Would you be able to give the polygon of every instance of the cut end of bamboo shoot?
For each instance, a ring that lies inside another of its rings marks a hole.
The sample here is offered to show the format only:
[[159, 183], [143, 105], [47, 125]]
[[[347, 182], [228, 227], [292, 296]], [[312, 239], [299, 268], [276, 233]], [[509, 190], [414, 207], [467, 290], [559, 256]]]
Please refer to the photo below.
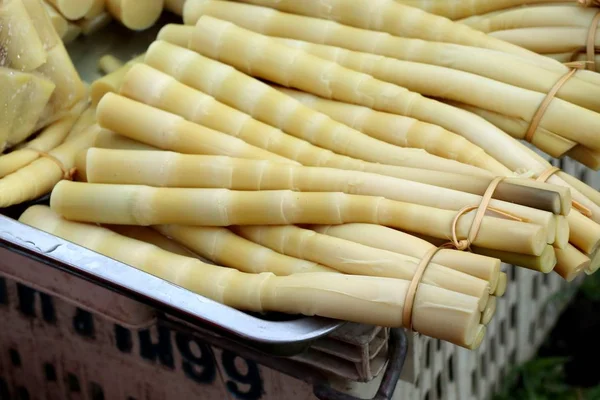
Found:
[[499, 279], [498, 280], [498, 284], [495, 291], [493, 295], [497, 297], [502, 297], [505, 293], [507, 289], [508, 283], [508, 278], [506, 273], [500, 273]]

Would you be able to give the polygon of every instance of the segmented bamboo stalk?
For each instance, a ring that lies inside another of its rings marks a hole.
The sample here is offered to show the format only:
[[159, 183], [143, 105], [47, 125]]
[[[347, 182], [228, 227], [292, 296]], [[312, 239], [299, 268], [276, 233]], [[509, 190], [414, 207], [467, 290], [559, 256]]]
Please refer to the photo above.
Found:
[[262, 160], [272, 160], [281, 163], [297, 164], [296, 162], [282, 157], [248, 144], [241, 140], [217, 131], [186, 121], [181, 117], [143, 104], [113, 93], [108, 93], [103, 96], [98, 105], [96, 117], [101, 127], [161, 149], [184, 153], [226, 155], [243, 158], [250, 158]]
[[[309, 224], [336, 224], [348, 222], [375, 223], [441, 238], [450, 237], [452, 224], [456, 212], [369, 196], [350, 195], [342, 193], [293, 192], [284, 190], [270, 191], [234, 191], [223, 189], [156, 188], [147, 186], [96, 184], [63, 181], [56, 185], [52, 193], [51, 202], [52, 208], [66, 218], [76, 221], [134, 225], [180, 224], [202, 226]], [[545, 247], [547, 233], [543, 227], [534, 224], [490, 217], [484, 217], [474, 245], [527, 254], [540, 255]], [[466, 237], [475, 213], [470, 212], [458, 220], [457, 233], [459, 237]]]
[[[327, 55], [337, 59], [336, 54], [340, 53], [344, 56], [338, 60], [347, 68], [333, 61], [314, 56], [300, 48], [291, 48], [282, 44], [277, 40], [239, 27], [229, 22], [203, 15], [197, 22], [190, 44], [191, 48], [206, 56], [222, 61], [242, 71], [287, 87], [292, 87], [324, 97], [370, 107], [382, 111], [408, 116], [424, 102], [443, 110], [442, 104], [422, 97], [399, 86], [382, 81], [360, 71], [372, 72], [376, 77], [389, 79], [388, 73], [392, 75], [397, 67], [393, 65], [386, 65], [385, 60], [376, 56], [372, 61], [366, 53], [363, 58], [359, 53], [356, 60], [349, 59], [352, 53], [336, 52], [334, 48], [328, 48]], [[552, 123], [551, 127], [563, 136], [596, 150], [600, 150], [600, 120], [600, 114], [555, 99], [549, 106], [544, 120]], [[526, 119], [531, 119], [544, 95], [540, 94], [531, 99], [530, 109], [524, 110], [532, 115], [522, 115]], [[564, 111], [559, 111], [561, 103], [566, 111], [580, 110], [576, 119], [566, 119]], [[429, 116], [427, 122], [442, 124], [439, 118]], [[261, 48], [251, 58], [249, 51], [257, 48]], [[326, 72], [332, 75], [327, 79], [321, 78]], [[424, 92], [427, 82], [418, 88]], [[373, 64], [373, 71], [368, 67]], [[489, 100], [489, 93], [484, 96]], [[381, 70], [376, 66], [382, 66]]]
[[26, 201], [35, 199], [50, 192], [56, 184], [64, 178], [66, 172], [73, 168], [76, 154], [82, 150], [91, 147], [100, 128], [97, 126], [91, 126], [83, 133], [74, 139], [65, 142], [48, 153], [54, 160], [49, 157], [41, 157], [24, 167], [15, 172], [0, 179], [0, 208], [22, 203]]
[[[235, 136], [252, 145], [287, 158], [296, 160], [299, 154], [298, 147], [303, 148], [305, 142], [269, 129], [268, 134], [262, 131], [263, 124], [257, 124], [250, 116], [218, 102], [212, 97], [184, 85], [171, 76], [146, 65], [137, 64], [127, 73], [121, 88], [121, 94], [183, 117], [189, 121]], [[402, 166], [479, 175], [480, 169], [453, 161], [431, 155], [421, 149], [406, 149], [394, 147], [381, 141], [366, 142], [360, 143], [363, 139], [358, 137], [359, 144], [368, 145], [372, 144], [373, 151], [385, 152], [388, 156], [382, 156], [382, 164], [391, 163]], [[347, 143], [360, 133], [345, 132], [348, 138]], [[342, 135], [339, 130], [329, 136], [338, 137]], [[378, 156], [370, 152], [369, 156], [373, 159]], [[359, 154], [366, 154], [363, 150]]]
[[93, 105], [97, 105], [101, 98], [107, 93], [118, 93], [124, 78], [127, 73], [132, 66], [143, 61], [146, 54], [142, 54], [132, 59], [126, 63], [120, 68], [93, 82], [91, 86], [91, 93], [90, 93]]
[[412, 37], [432, 41], [456, 43], [471, 46], [488, 48], [518, 55], [522, 57], [537, 60], [536, 56], [527, 51], [505, 42], [494, 40], [478, 31], [453, 22], [446, 19], [400, 3], [393, 0], [322, 0], [317, 4], [293, 0], [241, 0], [247, 3], [274, 8], [282, 11], [336, 21], [343, 24], [365, 29], [380, 31], [402, 37]]
[[[428, 242], [398, 230], [379, 225], [356, 223], [337, 225], [314, 225], [309, 227], [316, 232], [379, 249], [393, 252], [421, 259], [433, 246]], [[443, 249], [438, 251], [432, 260], [436, 263], [467, 274], [471, 275], [489, 282], [491, 294], [496, 289], [500, 272], [500, 262], [498, 258], [487, 257], [472, 253], [448, 249]]]
[[40, 157], [41, 153], [46, 153], [53, 149], [62, 143], [79, 117], [84, 106], [83, 102], [81, 105], [75, 107], [72, 113], [45, 128], [36, 138], [26, 143], [21, 147], [7, 154], [0, 156], [0, 179], [12, 173], [29, 164]]
[[[551, 245], [547, 245], [540, 255], [530, 255], [508, 251], [499, 251], [494, 249], [484, 248], [474, 245], [469, 248], [475, 254], [499, 259], [508, 264], [516, 265], [525, 268], [546, 273], [552, 271], [556, 264], [555, 248]], [[414, 234], [419, 238], [435, 246], [441, 246], [448, 243], [448, 239], [442, 238], [436, 238], [426, 235]]]
[[[260, 245], [265, 246], [279, 253], [293, 257], [305, 259], [330, 267], [347, 274], [386, 277], [409, 280], [413, 278], [420, 260], [417, 258], [371, 247], [331, 236], [321, 234], [292, 225], [285, 226], [255, 226], [235, 227], [234, 232], [249, 240]], [[423, 283], [470, 295], [479, 299], [480, 312], [484, 310], [489, 298], [490, 289], [489, 282], [432, 262], [425, 271], [422, 278]]]
[[70, 20], [77, 20], [84, 17], [90, 10], [93, 6], [94, 0], [45, 0], [52, 4], [64, 17]]
[[564, 0], [496, 0], [492, 1], [482, 0], [433, 0], [395, 0], [407, 5], [420, 8], [427, 12], [446, 17], [453, 20], [463, 18], [474, 15], [479, 15], [523, 5], [542, 3], [564, 2]]
[[410, 147], [421, 148], [432, 154], [464, 163], [474, 165], [492, 172], [498, 171], [503, 174], [511, 174], [509, 170], [482, 150], [465, 139], [436, 125], [426, 123], [410, 118], [388, 113], [379, 112], [366, 107], [326, 99], [307, 93], [278, 86], [274, 86], [277, 90], [299, 101], [309, 107], [370, 136], [403, 147]]
[[336, 270], [304, 259], [291, 257], [277, 252], [237, 235], [228, 229], [220, 227], [199, 227], [176, 225], [161, 225], [154, 227], [161, 233], [175, 240], [205, 258], [219, 265], [234, 268], [243, 272], [253, 273], [270, 272], [282, 276], [297, 273], [320, 272], [336, 272]]
[[[204, 263], [196, 259], [179, 256], [152, 245], [119, 235], [101, 227], [63, 220], [45, 206], [33, 206], [21, 215], [20, 221], [61, 237], [152, 274], [203, 296], [233, 307], [250, 311], [278, 311], [294, 314], [317, 315], [362, 323], [384, 326], [402, 326], [402, 310], [410, 282], [396, 279], [346, 275], [335, 273], [309, 273], [278, 277], [270, 273], [249, 274]], [[416, 295], [412, 321], [415, 331], [467, 347], [474, 347], [478, 335], [484, 331], [483, 326], [479, 324], [481, 317], [475, 297], [464, 295], [421, 283]]]
[[[78, 170], [85, 170], [87, 182], [94, 183], [144, 185], [159, 187], [186, 188], [223, 188], [235, 190], [293, 190], [307, 192], [334, 192], [383, 197], [388, 199], [438, 208], [457, 211], [470, 205], [479, 205], [483, 199], [478, 196], [380, 175], [326, 168], [285, 165], [265, 161], [249, 160], [215, 156], [186, 155], [173, 152], [89, 149], [84, 156], [84, 165], [78, 166]], [[543, 227], [548, 232], [547, 243], [554, 243], [557, 236], [556, 217], [552, 213], [492, 199], [489, 206]], [[563, 241], [559, 244], [562, 248], [568, 241], [568, 224], [563, 224], [560, 236]]]
[[107, 149], [132, 150], [159, 150], [158, 148], [130, 139], [125, 136], [118, 134], [106, 129], [102, 129], [97, 136], [93, 147]]
[[564, 279], [569, 282], [576, 278], [583, 271], [590, 266], [590, 259], [573, 246], [570, 245], [563, 249], [556, 249], [557, 264], [554, 270]]
[[123, 25], [132, 30], [143, 30], [152, 26], [159, 18], [163, 10], [164, 0], [147, 0], [143, 1], [137, 0], [105, 0], [107, 9], [113, 17], [120, 21]]
[[[395, 58], [444, 66], [485, 75], [500, 81], [524, 88], [537, 90], [526, 85], [539, 85], [541, 93], [547, 93], [557, 80], [569, 71], [567, 67], [553, 60], [537, 55], [535, 59], [525, 58], [499, 51], [440, 42], [432, 42], [389, 35], [385, 33], [356, 28], [326, 20], [281, 12], [267, 8], [216, 0], [188, 0], [184, 9], [184, 24], [195, 24], [202, 15], [206, 15], [229, 21], [247, 29], [268, 35], [336, 46], [356, 51], [368, 52]], [[600, 83], [600, 78], [590, 71], [579, 71], [576, 78], [571, 79], [561, 91], [563, 96], [568, 92], [573, 96], [578, 96], [577, 90], [566, 89], [570, 85], [586, 87], [590, 90], [597, 90]], [[517, 69], [519, 74], [509, 73]]]
[[121, 235], [144, 242], [154, 245], [166, 251], [183, 256], [199, 258], [199, 256], [189, 249], [180, 244], [176, 241], [171, 239], [152, 228], [147, 227], [122, 225], [105, 225], [104, 227]]
[[[589, 28], [565, 27], [534, 27], [504, 30], [491, 31], [488, 35], [499, 39], [528, 49], [537, 53], [552, 53], [573, 52], [582, 48], [587, 42]], [[600, 45], [600, 32], [597, 32], [595, 40], [595, 46]]]
[[43, 43], [37, 32], [33, 22], [28, 13], [22, 1], [18, 0], [5, 0], [0, 5], [0, 41], [3, 51], [0, 60], [0, 66], [7, 67], [26, 72], [35, 70], [46, 62], [47, 58]]

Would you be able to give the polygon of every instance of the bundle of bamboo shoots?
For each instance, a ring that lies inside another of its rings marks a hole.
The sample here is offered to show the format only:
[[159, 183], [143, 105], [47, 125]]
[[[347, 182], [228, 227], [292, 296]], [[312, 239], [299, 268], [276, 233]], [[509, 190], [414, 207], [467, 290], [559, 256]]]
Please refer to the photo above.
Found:
[[0, 46], [2, 50], [0, 60], [0, 118], [2, 122], [0, 129], [0, 153], [19, 144], [36, 132], [71, 113], [76, 104], [84, 98], [85, 88], [79, 77], [40, 0], [8, 0], [0, 3]]
[[[188, 46], [200, 53], [232, 65], [244, 72], [277, 84], [303, 90], [323, 97], [360, 105], [382, 112], [420, 118], [430, 123], [437, 124], [467, 138], [487, 150], [508, 172], [492, 171], [497, 174], [511, 175], [510, 170], [538, 175], [550, 167], [541, 157], [513, 140], [508, 139], [504, 133], [474, 116], [451, 107], [446, 112], [444, 104], [422, 98], [399, 87], [369, 77], [372, 87], [367, 86], [367, 76], [343, 67], [330, 61], [312, 56], [300, 48], [291, 48], [277, 39], [269, 38], [212, 18], [202, 17], [194, 28], [172, 26], [165, 28], [158, 37], [180, 44], [188, 40]], [[277, 117], [279, 113], [267, 115], [267, 107], [261, 107], [259, 99], [267, 94], [279, 100], [268, 102], [272, 112], [281, 103], [281, 110], [297, 108], [283, 96], [276, 97], [267, 89], [268, 85], [261, 84], [234, 70], [228, 70], [214, 61], [159, 41], [151, 46], [146, 57], [146, 63], [174, 76], [183, 83], [205, 92], [270, 124], [291, 132], [296, 128]], [[574, 231], [598, 232], [598, 224], [575, 210], [567, 217], [572, 230], [570, 241], [588, 255], [592, 255], [597, 245], [596, 232], [589, 236]], [[598, 203], [584, 195], [579, 190], [595, 192], [575, 179], [566, 178], [567, 174], [559, 172], [549, 177], [549, 181], [570, 188], [578, 203], [583, 203], [585, 208], [578, 208], [597, 219]], [[353, 107], [346, 104], [331, 102], [324, 104], [313, 96], [307, 103], [320, 104], [318, 110], [324, 112], [370, 134], [378, 128], [364, 128], [370, 124], [363, 122], [357, 126], [340, 116], [342, 107]], [[243, 97], [232, 97], [235, 82], [238, 86], [246, 83], [249, 90], [245, 90]], [[336, 85], [337, 78], [346, 85], [351, 81], [361, 82], [359, 86], [354, 86], [353, 92]], [[251, 56], [250, 49], [255, 49], [258, 42], [262, 44], [263, 53]], [[320, 77], [325, 70], [329, 71], [329, 79], [319, 86]], [[577, 238], [596, 237], [587, 245]], [[502, 151], [499, 142], [504, 142], [511, 152]], [[202, 76], [192, 73], [200, 68], [203, 72]], [[218, 75], [220, 84], [216, 87], [213, 83]], [[284, 60], [295, 59], [296, 64], [289, 64]], [[411, 106], [407, 109], [403, 108], [404, 101]], [[479, 130], [475, 133], [474, 126], [479, 126]], [[294, 135], [302, 135], [301, 129]], [[304, 99], [311, 95], [301, 94]], [[279, 64], [272, 60], [283, 60]]]
[[[599, 157], [600, 119], [600, 76], [591, 71], [579, 70], [568, 77], [548, 104], [541, 107], [557, 84], [570, 70], [567, 66], [538, 54], [533, 59], [500, 51], [463, 45], [419, 40], [340, 24], [331, 20], [286, 13], [270, 8], [217, 0], [189, 0], [184, 7], [184, 23], [193, 25], [204, 15], [236, 23], [235, 29], [228, 28], [226, 35], [239, 34], [233, 30], [241, 28], [278, 38], [278, 43], [298, 48], [317, 56], [337, 63], [347, 68], [368, 74], [378, 79], [433, 98], [456, 102], [491, 111], [506, 117], [522, 120], [525, 126], [510, 132], [515, 138], [526, 140], [550, 155], [559, 159], [575, 147], [584, 147], [587, 154]], [[165, 27], [159, 38], [181, 46], [203, 46], [199, 36], [190, 43], [193, 29], [176, 26]], [[461, 134], [456, 127], [427, 115], [416, 117], [422, 121], [438, 124], [452, 132]], [[284, 3], [292, 8], [310, 3], [261, 1], [282, 9]], [[338, 12], [354, 10], [356, 3], [352, 2]], [[212, 41], [220, 35], [210, 33], [204, 42]], [[448, 29], [458, 32], [460, 24], [454, 23]], [[207, 55], [209, 50], [195, 49]], [[326, 93], [317, 92], [319, 96], [326, 97]], [[211, 19], [205, 19], [204, 25], [210, 23]], [[330, 18], [339, 19], [337, 13]], [[309, 13], [302, 8], [301, 14]], [[582, 162], [589, 157], [580, 157]]]

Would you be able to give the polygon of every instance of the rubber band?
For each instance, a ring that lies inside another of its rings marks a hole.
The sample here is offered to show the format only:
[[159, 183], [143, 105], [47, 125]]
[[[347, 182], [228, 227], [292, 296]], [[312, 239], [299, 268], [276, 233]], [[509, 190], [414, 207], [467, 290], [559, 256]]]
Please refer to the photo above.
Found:
[[39, 151], [35, 151], [39, 154], [40, 157], [45, 158], [46, 158], [52, 161], [60, 168], [63, 173], [63, 179], [68, 180], [73, 180], [74, 175], [76, 171], [75, 167], [67, 170], [61, 161], [59, 159], [48, 153]]
[[[456, 215], [452, 223], [452, 243], [457, 250], [464, 250], [468, 249], [475, 239], [480, 229], [483, 218], [488, 210], [493, 194], [498, 186], [506, 177], [497, 177], [492, 180], [485, 192], [479, 205], [477, 206], [467, 206], [460, 210]], [[460, 217], [475, 209], [477, 210], [467, 236], [465, 239], [459, 240], [457, 236], [457, 227]], [[511, 214], [502, 213], [506, 216]]]
[[421, 259], [414, 274], [407, 291], [403, 308], [402, 317], [402, 323], [404, 328], [412, 330], [412, 317], [415, 297], [425, 271], [438, 251], [446, 247], [444, 246], [430, 248]]
[[546, 111], [552, 101], [558, 92], [562, 87], [580, 68], [572, 67], [570, 71], [561, 77], [550, 90], [545, 97], [539, 106], [534, 115], [529, 126], [524, 138], [525, 141], [531, 143], [533, 138]]
[[560, 168], [554, 166], [549, 168], [540, 174], [536, 180], [537, 181], [545, 183], [550, 177], [560, 171]]

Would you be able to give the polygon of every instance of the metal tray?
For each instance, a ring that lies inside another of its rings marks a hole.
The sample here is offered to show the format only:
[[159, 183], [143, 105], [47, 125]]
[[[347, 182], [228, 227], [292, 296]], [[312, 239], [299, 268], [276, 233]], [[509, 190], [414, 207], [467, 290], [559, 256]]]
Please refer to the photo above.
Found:
[[[185, 323], [192, 327], [208, 327], [241, 342], [246, 345], [274, 355], [292, 355], [301, 352], [309, 346], [312, 341], [333, 331], [343, 325], [343, 321], [314, 317], [273, 314], [259, 315], [243, 312], [202, 297], [154, 276], [54, 236], [15, 221], [28, 206], [38, 203], [47, 204], [49, 195], [38, 200], [6, 209], [0, 209], [0, 246], [97, 284], [149, 305], [164, 313], [162, 317], [172, 323]], [[179, 18], [166, 12], [157, 25], [148, 31], [134, 33], [113, 22], [99, 33], [78, 39], [67, 46], [74, 63], [84, 80], [90, 82], [101, 76], [97, 70], [97, 61], [103, 55], [109, 53], [125, 60], [143, 52], [156, 37], [160, 27], [167, 23], [181, 23]]]

